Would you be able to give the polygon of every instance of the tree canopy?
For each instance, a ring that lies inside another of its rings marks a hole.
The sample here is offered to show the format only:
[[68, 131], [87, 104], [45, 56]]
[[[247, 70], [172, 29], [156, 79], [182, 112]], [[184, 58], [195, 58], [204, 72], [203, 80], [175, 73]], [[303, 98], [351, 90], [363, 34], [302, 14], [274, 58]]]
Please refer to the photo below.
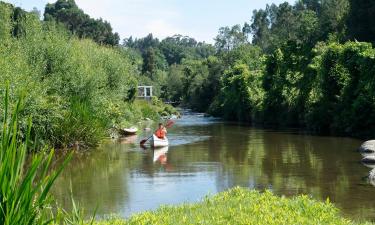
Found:
[[84, 13], [77, 5], [74, 0], [59, 0], [54, 3], [48, 3], [45, 8], [44, 17], [44, 21], [55, 21], [64, 24], [69, 31], [81, 38], [89, 38], [100, 44], [113, 45], [111, 46], [118, 45], [120, 38], [118, 34], [113, 32], [110, 23], [101, 19], [95, 19]]

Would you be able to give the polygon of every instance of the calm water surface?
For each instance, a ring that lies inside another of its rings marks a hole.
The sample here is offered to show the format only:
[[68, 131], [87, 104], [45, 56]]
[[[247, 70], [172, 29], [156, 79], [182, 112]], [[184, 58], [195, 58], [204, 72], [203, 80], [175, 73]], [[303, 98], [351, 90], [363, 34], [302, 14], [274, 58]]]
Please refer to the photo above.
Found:
[[89, 216], [98, 207], [97, 215], [118, 214], [125, 217], [135, 213], [156, 208], [163, 204], [174, 204], [199, 201], [204, 196], [222, 191], [235, 186], [247, 187], [261, 190], [268, 189], [279, 195], [293, 196], [299, 194], [307, 194], [321, 200], [330, 199], [341, 209], [347, 218], [371, 220], [375, 218], [375, 188], [365, 179], [371, 170], [359, 163], [361, 156], [356, 150], [362, 142], [358, 139], [311, 136], [290, 131], [282, 132], [254, 128], [244, 125], [223, 122], [205, 117], [198, 114], [185, 114], [169, 131], [170, 147], [154, 151], [150, 149], [144, 150], [138, 147], [139, 140], [149, 134], [143, 134], [118, 141], [107, 140], [97, 149], [77, 154], [58, 180], [53, 190], [54, 195], [59, 203], [67, 209], [71, 208], [70, 197], [70, 186], [72, 189], [74, 198]]

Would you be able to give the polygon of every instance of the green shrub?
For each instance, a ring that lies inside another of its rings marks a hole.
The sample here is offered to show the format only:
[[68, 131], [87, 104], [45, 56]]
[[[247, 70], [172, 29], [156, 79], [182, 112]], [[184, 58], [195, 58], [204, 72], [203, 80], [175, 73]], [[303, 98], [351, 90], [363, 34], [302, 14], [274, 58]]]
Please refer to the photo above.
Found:
[[339, 225], [350, 224], [354, 223], [341, 217], [340, 217], [338, 209], [328, 201], [324, 202], [318, 202], [306, 196], [301, 196], [292, 198], [278, 197], [268, 191], [262, 193], [241, 188], [235, 188], [230, 190], [204, 199], [201, 203], [187, 204], [176, 206], [164, 206], [152, 212], [146, 212], [131, 216], [129, 219], [125, 220], [115, 218], [96, 222], [99, 225], [111, 224], [115, 225], [126, 224], [203, 224], [208, 224], [212, 225], [217, 224], [273, 224], [277, 225], [282, 224], [337, 224]]

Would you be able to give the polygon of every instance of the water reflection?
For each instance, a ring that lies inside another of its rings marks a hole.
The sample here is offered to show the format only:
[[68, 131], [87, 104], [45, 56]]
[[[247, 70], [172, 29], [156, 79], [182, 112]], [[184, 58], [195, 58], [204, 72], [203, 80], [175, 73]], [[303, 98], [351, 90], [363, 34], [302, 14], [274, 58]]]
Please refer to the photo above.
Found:
[[234, 186], [241, 186], [260, 189], [270, 189], [280, 195], [308, 194], [322, 200], [329, 198], [341, 208], [346, 216], [371, 219], [375, 213], [374, 188], [361, 179], [369, 171], [358, 162], [362, 157], [355, 151], [362, 141], [348, 138], [321, 137], [299, 134], [293, 131], [281, 132], [252, 128], [245, 125], [226, 123], [199, 115], [190, 114], [178, 121], [169, 131], [170, 148], [156, 150], [141, 150], [137, 144], [146, 134], [135, 138], [132, 144], [109, 141], [97, 149], [76, 157], [54, 186], [55, 196], [60, 203], [69, 209], [69, 183], [73, 184], [74, 197], [86, 208], [88, 213], [92, 213], [97, 203], [101, 206], [98, 211], [98, 215], [115, 213], [125, 216], [148, 209], [155, 209], [161, 204], [173, 204], [196, 201], [210, 193], [215, 193]]
[[163, 165], [167, 164], [167, 153], [169, 148], [167, 145], [166, 147], [158, 148], [153, 149], [153, 161], [154, 163], [158, 162]]

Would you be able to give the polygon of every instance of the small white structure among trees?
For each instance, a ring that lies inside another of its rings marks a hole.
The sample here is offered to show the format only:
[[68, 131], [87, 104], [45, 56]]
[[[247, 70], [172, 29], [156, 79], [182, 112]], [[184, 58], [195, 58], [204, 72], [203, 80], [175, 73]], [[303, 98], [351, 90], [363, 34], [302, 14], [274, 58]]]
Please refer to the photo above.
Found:
[[138, 86], [138, 93], [137, 97], [139, 98], [143, 98], [147, 100], [151, 99], [153, 96], [153, 86]]

